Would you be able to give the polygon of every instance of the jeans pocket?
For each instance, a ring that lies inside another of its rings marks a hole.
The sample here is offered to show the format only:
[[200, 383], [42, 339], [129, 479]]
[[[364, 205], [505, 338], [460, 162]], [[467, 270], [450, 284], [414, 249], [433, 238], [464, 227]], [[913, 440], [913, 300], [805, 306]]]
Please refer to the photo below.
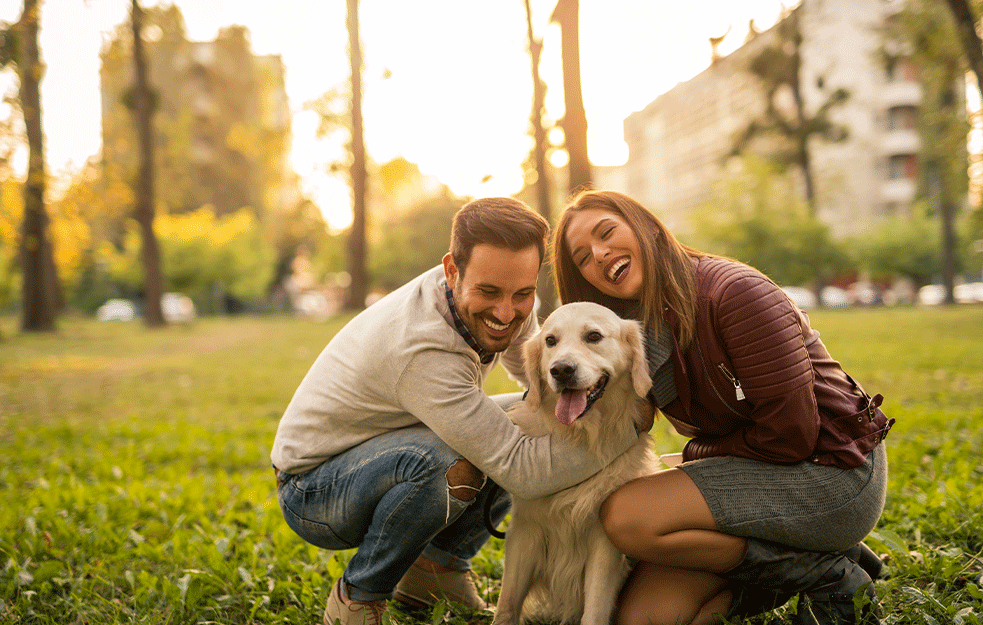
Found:
[[296, 534], [306, 541], [323, 549], [338, 550], [350, 549], [358, 546], [342, 539], [332, 528], [325, 517], [319, 514], [312, 513], [320, 507], [310, 505], [306, 500], [306, 493], [288, 481], [278, 488], [278, 498], [282, 513], [287, 524]]

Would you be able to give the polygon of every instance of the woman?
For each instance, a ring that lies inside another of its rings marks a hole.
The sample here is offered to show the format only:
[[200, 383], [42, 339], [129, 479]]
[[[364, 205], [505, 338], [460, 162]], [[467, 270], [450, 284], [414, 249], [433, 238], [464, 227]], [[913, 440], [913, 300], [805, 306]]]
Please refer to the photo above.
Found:
[[[805, 317], [773, 282], [749, 266], [685, 247], [642, 205], [621, 193], [589, 190], [576, 197], [561, 217], [552, 245], [554, 279], [562, 302], [596, 301], [644, 324], [653, 386], [648, 399], [688, 440], [680, 465], [625, 485], [606, 501], [600, 513], [608, 536], [621, 551], [638, 563], [622, 591], [617, 618], [619, 625], [719, 622], [719, 614], [732, 618], [768, 611], [802, 592], [796, 623], [875, 623], [871, 578], [860, 562], [876, 577], [881, 562], [860, 542], [874, 527], [882, 511], [886, 493], [886, 456], [881, 442], [893, 423], [880, 410], [881, 396], [871, 397], [834, 362]], [[869, 597], [860, 615], [854, 613], [854, 595]]]

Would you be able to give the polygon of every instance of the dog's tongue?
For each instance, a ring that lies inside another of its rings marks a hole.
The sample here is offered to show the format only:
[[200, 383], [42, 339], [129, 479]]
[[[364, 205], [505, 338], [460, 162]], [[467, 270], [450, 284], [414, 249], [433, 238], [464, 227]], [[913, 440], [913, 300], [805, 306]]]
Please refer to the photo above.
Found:
[[557, 420], [565, 425], [570, 425], [586, 410], [588, 390], [567, 389], [562, 391], [556, 406], [555, 413]]

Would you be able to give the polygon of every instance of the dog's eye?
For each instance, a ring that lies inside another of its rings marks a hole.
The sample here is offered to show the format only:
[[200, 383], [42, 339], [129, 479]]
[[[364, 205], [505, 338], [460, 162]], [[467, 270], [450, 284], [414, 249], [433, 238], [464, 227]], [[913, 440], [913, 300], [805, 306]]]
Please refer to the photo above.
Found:
[[600, 332], [596, 331], [590, 331], [586, 336], [586, 341], [589, 343], [596, 343], [601, 341], [604, 337]]
[[551, 335], [547, 335], [544, 339], [544, 342], [546, 346], [551, 347], [555, 346], [557, 342], [557, 340], [555, 336]]

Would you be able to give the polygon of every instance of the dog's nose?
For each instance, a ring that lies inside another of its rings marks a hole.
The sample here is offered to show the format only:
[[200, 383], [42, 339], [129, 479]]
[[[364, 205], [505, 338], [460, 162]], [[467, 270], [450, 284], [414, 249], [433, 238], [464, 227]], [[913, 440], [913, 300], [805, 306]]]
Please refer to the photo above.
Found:
[[577, 371], [576, 365], [560, 362], [552, 365], [550, 369], [551, 376], [559, 383], [566, 383], [572, 381]]

